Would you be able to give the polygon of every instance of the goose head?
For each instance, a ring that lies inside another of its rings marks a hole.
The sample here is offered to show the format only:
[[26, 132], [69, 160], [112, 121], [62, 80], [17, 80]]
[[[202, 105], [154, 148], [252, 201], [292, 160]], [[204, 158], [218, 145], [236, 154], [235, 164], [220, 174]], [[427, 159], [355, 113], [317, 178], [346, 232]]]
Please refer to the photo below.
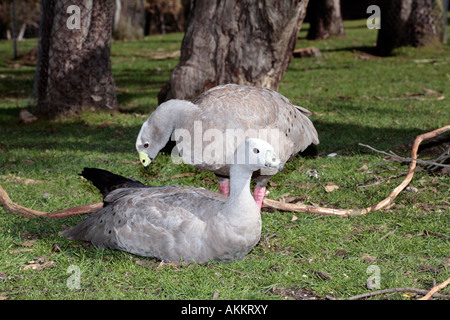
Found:
[[239, 145], [235, 152], [234, 159], [234, 163], [246, 166], [253, 171], [256, 171], [263, 168], [273, 168], [278, 170], [282, 170], [283, 166], [280, 159], [276, 154], [273, 147], [267, 142], [263, 140], [254, 138], [249, 138]]
[[147, 170], [159, 150], [158, 149], [155, 154], [154, 150], [154, 137], [155, 136], [153, 128], [149, 125], [148, 119], [142, 126], [137, 138], [136, 143], [136, 149], [138, 153], [140, 162]]
[[142, 125], [136, 141], [136, 149], [139, 155], [139, 159], [142, 165], [147, 168], [163, 147], [166, 145], [179, 122], [186, 118], [188, 114], [192, 114], [192, 111], [196, 109], [195, 105], [187, 101], [181, 100], [173, 99], [160, 104], [156, 110], [152, 112], [148, 119]]
[[173, 130], [173, 123], [170, 122], [170, 119], [165, 118], [157, 112], [153, 112], [150, 116], [142, 125], [136, 141], [136, 149], [138, 153], [140, 162], [147, 170], [151, 163], [168, 141]]

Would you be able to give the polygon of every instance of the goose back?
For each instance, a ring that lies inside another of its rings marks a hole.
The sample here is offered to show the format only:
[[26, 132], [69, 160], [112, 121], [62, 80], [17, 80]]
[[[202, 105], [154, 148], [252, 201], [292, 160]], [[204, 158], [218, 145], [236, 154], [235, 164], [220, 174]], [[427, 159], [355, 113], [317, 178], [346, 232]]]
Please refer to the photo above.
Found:
[[[308, 116], [311, 114], [307, 109], [293, 105], [287, 98], [277, 92], [267, 88], [228, 84], [215, 87], [200, 95], [192, 103], [198, 106], [194, 119], [201, 122], [202, 130], [215, 129], [222, 133], [229, 132], [238, 136], [236, 139], [229, 139], [230, 136], [225, 135], [223, 141], [217, 141], [224, 144], [218, 150], [224, 150], [225, 160], [219, 163], [210, 161], [204, 157], [202, 162], [194, 164], [196, 167], [214, 172], [219, 175], [225, 176], [229, 175], [229, 164], [235, 147], [246, 138], [260, 138], [268, 141], [274, 148], [282, 163], [289, 161], [298, 153], [304, 150], [311, 144], [319, 144], [317, 131]], [[191, 136], [196, 133], [191, 120], [188, 126]], [[203, 150], [212, 141], [204, 141]], [[249, 134], [239, 137], [237, 133]]]

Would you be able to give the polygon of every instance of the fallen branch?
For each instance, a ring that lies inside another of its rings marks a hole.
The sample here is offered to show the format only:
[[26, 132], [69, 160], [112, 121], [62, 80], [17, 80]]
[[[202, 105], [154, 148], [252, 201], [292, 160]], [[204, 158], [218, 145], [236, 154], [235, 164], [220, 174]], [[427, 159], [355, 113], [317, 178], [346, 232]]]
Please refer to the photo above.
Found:
[[237, 270], [232, 269], [224, 266], [222, 264], [222, 266], [211, 264], [208, 266], [211, 268], [217, 268], [222, 270], [224, 269], [240, 274], [238, 275], [244, 276], [245, 274], [244, 272]]
[[390, 231], [380, 238], [379, 237], [379, 241], [382, 241], [383, 240], [392, 234], [396, 232], [399, 226], [400, 225], [396, 225], [395, 229]]
[[389, 181], [400, 177], [405, 175], [408, 173], [402, 173], [397, 175], [391, 176], [387, 177], [389, 178], [382, 179], [370, 184], [364, 185], [359, 185], [356, 187], [360, 188], [364, 188], [376, 186], [381, 184], [385, 182], [385, 181]]
[[432, 235], [443, 239], [447, 241], [450, 241], [450, 238], [448, 237], [446, 237], [442, 235], [432, 231], [426, 230], [424, 230], [423, 233], [427, 235]]
[[52, 212], [44, 212], [38, 211], [21, 206], [16, 203], [12, 202], [4, 189], [0, 185], [0, 201], [3, 205], [6, 210], [13, 214], [20, 215], [27, 217], [36, 217], [59, 218], [66, 217], [83, 214], [96, 211], [103, 207], [103, 202], [102, 202], [75, 207], [70, 208]]
[[445, 99], [445, 95], [444, 97], [443, 95], [435, 98], [426, 98], [413, 96], [407, 97], [392, 98], [388, 98], [377, 96], [375, 94], [374, 98], [378, 100], [395, 101], [408, 100], [427, 101], [440, 101]]
[[[357, 144], [359, 145], [368, 148], [374, 151], [375, 152], [383, 154], [393, 158], [394, 159], [401, 162], [410, 162], [415, 161], [419, 164], [421, 164], [427, 166], [435, 166], [446, 167], [450, 167], [450, 165], [445, 165], [447, 164], [440, 163], [433, 161], [428, 161], [417, 159], [409, 158], [405, 158], [397, 155], [391, 151], [390, 153], [383, 151], [378, 150], [368, 145], [360, 143]], [[436, 159], [437, 160], [441, 158]]]
[[[354, 296], [348, 298], [347, 300], [357, 300], [373, 296], [387, 293], [402, 292], [411, 292], [423, 295], [425, 295], [430, 292], [426, 290], [404, 287], [406, 288], [396, 288], [380, 290], [367, 293]], [[434, 295], [437, 298], [447, 297], [446, 296], [441, 294], [433, 293], [430, 297]]]
[[450, 130], [450, 125], [422, 134], [416, 137], [415, 141], [414, 141], [411, 153], [411, 161], [407, 175], [400, 185], [395, 188], [389, 195], [389, 196], [380, 202], [367, 208], [361, 209], [338, 209], [318, 207], [309, 205], [294, 203], [296, 204], [289, 203], [285, 203], [265, 198], [263, 204], [274, 209], [288, 211], [311, 213], [329, 215], [335, 215], [343, 217], [356, 216], [364, 215], [370, 212], [379, 210], [387, 207], [391, 205], [400, 192], [403, 191], [413, 178], [417, 162], [417, 153], [419, 146], [423, 141], [434, 137]]
[[[436, 162], [440, 164], [442, 164], [450, 159], [450, 149], [444, 151], [438, 158], [434, 159], [434, 162]], [[438, 167], [443, 166], [441, 165], [433, 165], [431, 164], [425, 167], [425, 168], [431, 171], [434, 171], [438, 169]]]
[[449, 283], [450, 285], [450, 278], [447, 279], [447, 280], [440, 284], [434, 287], [423, 297], [417, 300], [428, 300], [439, 291], [446, 287]]

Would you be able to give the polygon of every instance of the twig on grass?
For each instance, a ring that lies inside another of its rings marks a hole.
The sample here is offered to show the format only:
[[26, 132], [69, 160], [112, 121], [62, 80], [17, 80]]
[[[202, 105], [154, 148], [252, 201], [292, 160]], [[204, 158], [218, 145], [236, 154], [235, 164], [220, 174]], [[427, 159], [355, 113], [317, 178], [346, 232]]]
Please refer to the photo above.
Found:
[[83, 214], [96, 211], [103, 207], [103, 202], [95, 203], [82, 206], [74, 207], [52, 212], [44, 212], [38, 211], [21, 206], [16, 203], [12, 202], [4, 189], [0, 185], [0, 201], [3, 205], [5, 209], [9, 212], [13, 214], [20, 215], [27, 217], [36, 217], [59, 218], [66, 217]]
[[390, 231], [380, 238], [379, 237], [379, 241], [382, 241], [383, 240], [395, 232], [396, 232], [399, 226], [400, 225], [396, 225], [396, 227], [394, 229]]
[[446, 287], [449, 283], [450, 285], [450, 278], [449, 278], [442, 283], [438, 285], [433, 287], [425, 296], [417, 300], [428, 300], [439, 291]]
[[374, 98], [378, 100], [396, 101], [407, 100], [427, 101], [440, 101], [445, 99], [445, 95], [444, 97], [443, 95], [435, 98], [426, 98], [413, 96], [407, 97], [392, 98], [388, 98], [377, 96], [375, 94]]
[[356, 187], [361, 188], [365, 188], [379, 185], [385, 182], [386, 181], [390, 181], [390, 180], [398, 178], [407, 174], [408, 173], [402, 173], [397, 175], [391, 176], [387, 177], [389, 178], [382, 179], [370, 184], [364, 185], [359, 185]]
[[318, 207], [309, 205], [294, 203], [296, 204], [289, 203], [285, 203], [269, 199], [264, 199], [263, 204], [269, 207], [280, 210], [311, 213], [327, 215], [334, 215], [342, 217], [359, 216], [364, 215], [370, 212], [386, 208], [393, 203], [393, 201], [401, 191], [403, 191], [413, 178], [417, 162], [417, 153], [419, 146], [423, 141], [434, 137], [450, 130], [450, 125], [448, 125], [443, 127], [421, 135], [417, 136], [413, 144], [411, 155], [411, 161], [407, 175], [400, 185], [395, 188], [389, 195], [387, 198], [376, 204], [363, 209], [337, 209]]
[[237, 273], [242, 276], [246, 275], [245, 274], [244, 272], [237, 270], [233, 269], [223, 266], [216, 265], [212, 264], [210, 264], [209, 267], [212, 268], [224, 269]]
[[308, 271], [315, 275], [316, 275], [323, 280], [331, 280], [332, 278], [332, 277], [328, 275], [323, 272], [314, 270], [310, 270]]
[[383, 154], [393, 158], [395, 160], [402, 162], [410, 162], [415, 161], [419, 164], [421, 164], [427, 166], [429, 166], [450, 167], [450, 165], [442, 164], [444, 163], [434, 162], [439, 159], [440, 159], [441, 155], [438, 159], [435, 159], [435, 161], [429, 161], [417, 159], [401, 157], [392, 152], [392, 151], [388, 153], [388, 152], [378, 150], [368, 145], [360, 143], [357, 144], [359, 145], [368, 148], [375, 152]]
[[[434, 159], [434, 162], [440, 163], [442, 164], [450, 159], [450, 149], [446, 150], [438, 157], [439, 158]], [[425, 168], [429, 170], [434, 171], [438, 169], [441, 165], [433, 165], [431, 164], [425, 167]]]
[[450, 241], [450, 238], [437, 233], [432, 231], [427, 230], [423, 230], [423, 233], [427, 235], [432, 235], [443, 239], [447, 241]]
[[[426, 295], [431, 293], [426, 290], [419, 289], [413, 288], [406, 287], [402, 288], [396, 288], [380, 290], [362, 294], [354, 296], [347, 298], [347, 300], [357, 300], [373, 296], [387, 293], [402, 292], [411, 292], [423, 295]], [[430, 295], [430, 297], [433, 296], [437, 298], [448, 297], [446, 296], [447, 295], [439, 294], [435, 292]], [[422, 298], [418, 300], [422, 300], [424, 298]]]

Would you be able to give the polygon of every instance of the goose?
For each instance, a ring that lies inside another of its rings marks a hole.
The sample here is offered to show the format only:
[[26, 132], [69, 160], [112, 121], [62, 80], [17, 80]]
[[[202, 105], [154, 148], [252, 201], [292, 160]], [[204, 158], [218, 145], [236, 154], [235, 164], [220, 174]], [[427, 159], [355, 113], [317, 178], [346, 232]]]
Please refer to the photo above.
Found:
[[[319, 144], [317, 131], [309, 118], [311, 112], [305, 108], [293, 105], [288, 99], [279, 93], [268, 88], [231, 84], [217, 86], [203, 93], [191, 102], [183, 100], [172, 99], [159, 105], [143, 124], [136, 140], [136, 147], [141, 164], [147, 169], [152, 161], [170, 139], [175, 140], [176, 146], [171, 155], [176, 156], [180, 155], [183, 162], [190, 164], [200, 169], [213, 171], [219, 182], [219, 191], [227, 197], [229, 190], [230, 161], [232, 161], [234, 150], [245, 138], [259, 138], [267, 141], [274, 147], [283, 165], [293, 159], [297, 153], [303, 151], [311, 144]], [[263, 168], [254, 174], [253, 178], [256, 183], [253, 196], [260, 210], [266, 190], [266, 186], [269, 180], [278, 170], [271, 168]]]
[[59, 233], [70, 240], [89, 241], [98, 248], [112, 248], [147, 257], [153, 257], [169, 263], [187, 262], [196, 263], [204, 263], [212, 261], [229, 262], [242, 259], [259, 241], [261, 233], [261, 216], [257, 205], [250, 191], [251, 173], [262, 168], [274, 168], [281, 171], [281, 163], [273, 148], [268, 142], [258, 139], [247, 139], [235, 150], [235, 161], [230, 168], [230, 193], [228, 197], [206, 189], [193, 187], [169, 186], [150, 187], [107, 171], [93, 168], [85, 168], [81, 175], [91, 180], [103, 195], [104, 207], [93, 213], [71, 229]]

